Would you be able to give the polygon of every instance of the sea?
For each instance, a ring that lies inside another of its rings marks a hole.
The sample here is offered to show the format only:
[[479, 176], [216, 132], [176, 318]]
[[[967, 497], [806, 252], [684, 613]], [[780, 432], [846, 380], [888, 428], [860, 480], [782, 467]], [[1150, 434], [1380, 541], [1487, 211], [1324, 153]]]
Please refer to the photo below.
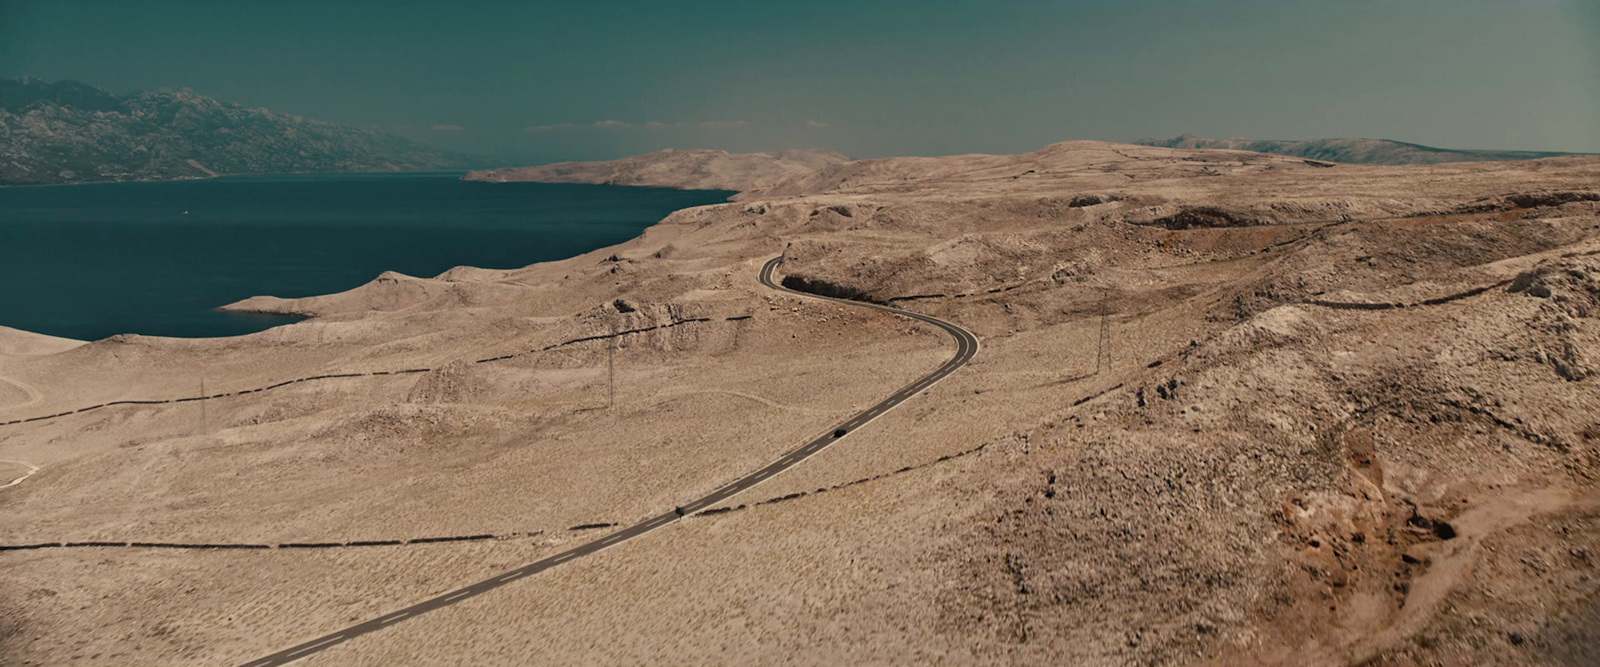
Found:
[[217, 307], [259, 294], [290, 298], [334, 293], [358, 286], [388, 271], [429, 278], [459, 265], [504, 269], [566, 258], [628, 240], [676, 210], [725, 201], [733, 192], [601, 185], [467, 182], [457, 173], [403, 173], [230, 177], [200, 180], [0, 188], [0, 325], [79, 340], [95, 340], [123, 333], [178, 337], [240, 336], [298, 320], [291, 316], [221, 312]]

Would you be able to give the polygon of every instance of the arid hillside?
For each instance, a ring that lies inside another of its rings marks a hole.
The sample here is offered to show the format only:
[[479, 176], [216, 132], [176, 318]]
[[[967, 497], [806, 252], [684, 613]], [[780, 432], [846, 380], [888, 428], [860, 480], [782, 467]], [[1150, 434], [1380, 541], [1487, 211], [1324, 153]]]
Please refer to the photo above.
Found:
[[[9, 664], [239, 664], [536, 560], [683, 504], [775, 460], [942, 364], [956, 348], [942, 330], [890, 314], [777, 293], [756, 281], [762, 263], [781, 254], [784, 285], [932, 314], [976, 332], [983, 346], [972, 364], [785, 473], [671, 527], [308, 656], [303, 664], [957, 664], [1574, 665], [1600, 661], [1600, 379], [1600, 157], [1403, 166], [1336, 165], [1260, 153], [1069, 142], [1024, 155], [834, 161], [717, 184], [744, 190], [737, 202], [678, 211], [628, 244], [512, 271], [461, 268], [433, 278], [387, 274], [349, 292], [306, 299], [252, 299], [236, 308], [314, 314], [311, 320], [236, 339], [184, 340], [126, 336], [80, 345], [0, 331], [0, 456], [21, 481], [0, 490], [0, 524], [11, 549], [0, 554], [0, 661]], [[583, 175], [656, 173], [642, 163], [584, 166]], [[651, 185], [706, 186], [664, 166]]]
[[735, 154], [715, 150], [665, 150], [614, 161], [594, 162], [568, 162], [528, 167], [491, 169], [469, 172], [463, 179], [472, 181], [511, 182], [524, 181], [670, 187], [688, 189], [711, 189], [750, 191], [765, 189], [774, 183], [804, 176], [824, 167], [849, 161], [847, 156], [827, 151], [795, 150], [772, 153]]

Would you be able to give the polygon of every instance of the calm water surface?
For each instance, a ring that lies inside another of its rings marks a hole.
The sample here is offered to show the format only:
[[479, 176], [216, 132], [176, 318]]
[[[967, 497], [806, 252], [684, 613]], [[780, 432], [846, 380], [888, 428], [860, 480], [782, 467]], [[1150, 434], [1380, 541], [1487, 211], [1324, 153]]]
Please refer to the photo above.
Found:
[[722, 201], [732, 192], [590, 185], [462, 182], [458, 173], [247, 177], [190, 181], [0, 188], [0, 325], [89, 341], [120, 333], [191, 337], [239, 335], [294, 321], [291, 317], [216, 312], [216, 307], [255, 295], [298, 297], [332, 293], [361, 285], [387, 270], [429, 277], [459, 265], [504, 269], [564, 258], [628, 240], [675, 210]]

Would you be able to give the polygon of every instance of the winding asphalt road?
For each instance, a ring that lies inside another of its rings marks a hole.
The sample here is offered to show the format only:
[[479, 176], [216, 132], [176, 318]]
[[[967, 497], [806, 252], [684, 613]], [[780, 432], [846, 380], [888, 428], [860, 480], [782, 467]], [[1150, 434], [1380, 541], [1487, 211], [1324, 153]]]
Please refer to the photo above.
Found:
[[943, 365], [875, 405], [832, 428], [824, 435], [786, 454], [778, 460], [694, 501], [598, 539], [522, 567], [418, 603], [382, 616], [297, 645], [247, 663], [242, 667], [264, 667], [287, 664], [357, 637], [386, 628], [436, 609], [458, 603], [564, 563], [630, 540], [677, 522], [684, 516], [706, 509], [789, 469], [953, 373], [971, 360], [979, 350], [978, 338], [958, 325], [934, 317], [880, 305], [815, 295], [786, 288], [773, 281], [772, 274], [781, 261], [780, 257], [767, 262], [761, 269], [760, 282], [772, 289], [810, 298], [877, 310], [915, 319], [939, 327], [951, 335], [958, 343], [957, 353]]

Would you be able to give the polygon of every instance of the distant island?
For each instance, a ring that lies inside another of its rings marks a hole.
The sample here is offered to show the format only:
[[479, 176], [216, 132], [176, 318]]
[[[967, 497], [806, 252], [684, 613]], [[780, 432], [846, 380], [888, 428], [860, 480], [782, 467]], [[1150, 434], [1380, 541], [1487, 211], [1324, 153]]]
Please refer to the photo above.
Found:
[[48, 82], [26, 77], [19, 79], [0, 79], [0, 185], [31, 185], [110, 181], [185, 179], [244, 174], [320, 172], [360, 172], [433, 170], [466, 166], [470, 158], [433, 149], [392, 134], [370, 131], [268, 110], [225, 103], [191, 92], [116, 94], [76, 81]]
[[[887, 183], [906, 180], [900, 170], [911, 164], [919, 164], [917, 158], [857, 160], [835, 151], [801, 150], [739, 154], [707, 149], [667, 149], [610, 161], [564, 162], [544, 165], [474, 170], [463, 176], [463, 180], [490, 182], [531, 182], [653, 186], [689, 189], [721, 189], [741, 192], [734, 200], [763, 196], [791, 195], [820, 188], [830, 183], [836, 186], [882, 181]], [[1282, 155], [1329, 163], [1396, 165], [1525, 160], [1585, 154], [1521, 151], [1452, 150], [1381, 139], [1329, 139], [1298, 141], [1205, 138], [1187, 134], [1169, 139], [1141, 139], [1135, 145], [1191, 151], [1234, 150]], [[1002, 165], [1009, 160], [1004, 156], [977, 156]], [[1043, 149], [1047, 153], [1074, 144], [1070, 142]]]
[[1214, 139], [1185, 134], [1171, 139], [1142, 139], [1133, 143], [1146, 146], [1181, 149], [1226, 149], [1278, 154], [1343, 163], [1393, 165], [1522, 160], [1576, 155], [1580, 153], [1445, 149], [1385, 139], [1256, 140], [1245, 138]]
[[824, 168], [852, 161], [851, 157], [836, 152], [817, 150], [793, 150], [765, 153], [732, 154], [725, 151], [704, 149], [666, 149], [612, 161], [566, 162], [545, 165], [492, 169], [469, 172], [463, 180], [493, 182], [538, 182], [649, 186], [689, 189], [714, 189], [744, 191], [762, 190], [782, 182], [812, 174]]

